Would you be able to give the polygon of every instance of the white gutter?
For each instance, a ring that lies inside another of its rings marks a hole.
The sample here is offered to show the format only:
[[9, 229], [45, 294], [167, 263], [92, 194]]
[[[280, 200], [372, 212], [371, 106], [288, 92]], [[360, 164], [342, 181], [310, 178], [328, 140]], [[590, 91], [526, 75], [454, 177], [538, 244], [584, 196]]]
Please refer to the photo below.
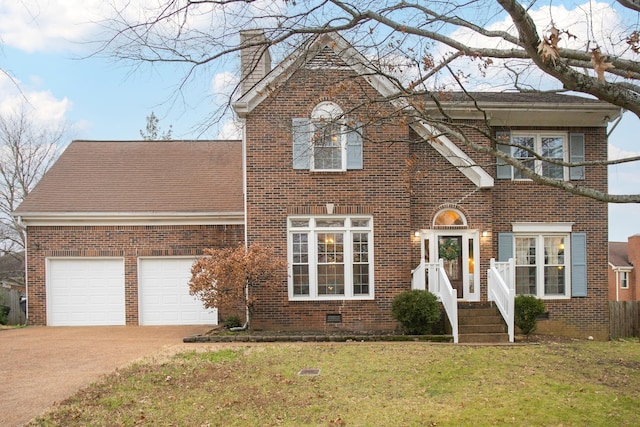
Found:
[[214, 225], [244, 225], [244, 212], [201, 212], [197, 213], [185, 212], [31, 212], [18, 214], [24, 226], [89, 225]]

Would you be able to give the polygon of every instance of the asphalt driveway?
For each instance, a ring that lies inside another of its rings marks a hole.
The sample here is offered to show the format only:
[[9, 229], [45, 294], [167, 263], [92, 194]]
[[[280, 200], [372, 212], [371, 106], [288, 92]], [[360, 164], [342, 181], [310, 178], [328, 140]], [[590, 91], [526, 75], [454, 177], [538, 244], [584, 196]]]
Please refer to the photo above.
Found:
[[0, 426], [22, 426], [54, 404], [68, 397], [80, 388], [98, 380], [103, 376], [140, 358], [157, 354], [170, 353], [195, 347], [203, 348], [201, 344], [182, 344], [182, 338], [188, 335], [203, 333], [211, 328], [207, 326], [125, 326], [119, 327], [29, 327], [20, 329], [0, 330]]

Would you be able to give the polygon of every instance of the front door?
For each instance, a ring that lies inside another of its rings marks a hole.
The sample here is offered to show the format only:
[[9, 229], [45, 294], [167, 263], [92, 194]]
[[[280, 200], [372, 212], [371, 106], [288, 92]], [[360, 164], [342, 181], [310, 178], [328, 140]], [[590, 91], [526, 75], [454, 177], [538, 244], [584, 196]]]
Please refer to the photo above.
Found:
[[422, 234], [423, 244], [422, 258], [428, 263], [435, 263], [442, 258], [444, 269], [452, 286], [456, 290], [458, 299], [469, 301], [480, 301], [479, 277], [479, 270], [474, 266], [479, 256], [479, 234], [477, 230], [468, 230], [423, 230]]
[[438, 258], [443, 260], [443, 265], [452, 286], [457, 292], [457, 298], [462, 299], [464, 295], [463, 264], [462, 245], [462, 236], [457, 236], [447, 235], [438, 237]]

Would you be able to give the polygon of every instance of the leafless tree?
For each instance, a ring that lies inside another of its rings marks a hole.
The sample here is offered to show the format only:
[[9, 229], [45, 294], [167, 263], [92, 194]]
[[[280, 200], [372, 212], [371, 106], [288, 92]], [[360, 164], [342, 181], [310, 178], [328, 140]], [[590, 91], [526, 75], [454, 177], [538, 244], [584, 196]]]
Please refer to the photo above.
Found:
[[[515, 159], [493, 148], [474, 144], [466, 134], [477, 131], [496, 141], [488, 126], [465, 127], [456, 124], [440, 106], [443, 92], [465, 92], [468, 102], [482, 114], [482, 108], [474, 99], [473, 92], [489, 87], [494, 91], [549, 92], [575, 92], [598, 98], [633, 114], [640, 120], [640, 13], [640, 1], [622, 0], [609, 4], [587, 1], [572, 3], [575, 8], [570, 21], [561, 19], [562, 10], [553, 4], [532, 1], [525, 4], [512, 0], [454, 0], [431, 2], [396, 0], [285, 0], [278, 2], [239, 0], [170, 0], [157, 9], [144, 9], [132, 14], [130, 4], [120, 9], [113, 5], [114, 17], [105, 24], [108, 36], [98, 53], [138, 65], [159, 62], [187, 65], [181, 84], [185, 84], [200, 71], [225, 70], [240, 49], [239, 31], [248, 28], [263, 28], [267, 38], [262, 47], [271, 49], [273, 57], [282, 59], [311, 36], [337, 31], [368, 59], [367, 73], [385, 76], [396, 88], [385, 97], [405, 107], [399, 109], [412, 119], [426, 122], [437, 132], [453, 137], [466, 147], [510, 164], [532, 180], [601, 201], [620, 203], [640, 203], [640, 194], [613, 195], [601, 190], [537, 175]], [[440, 109], [439, 119], [421, 108], [428, 104]], [[618, 10], [615, 22], [605, 22], [605, 12]], [[640, 161], [639, 157], [596, 163], [607, 164]], [[589, 165], [575, 163], [557, 162], [565, 166]]]
[[0, 115], [0, 253], [14, 252], [25, 248], [23, 226], [12, 216], [13, 212], [33, 188], [59, 155], [66, 132], [65, 126], [49, 126], [42, 124], [27, 110], [23, 109], [14, 114]]

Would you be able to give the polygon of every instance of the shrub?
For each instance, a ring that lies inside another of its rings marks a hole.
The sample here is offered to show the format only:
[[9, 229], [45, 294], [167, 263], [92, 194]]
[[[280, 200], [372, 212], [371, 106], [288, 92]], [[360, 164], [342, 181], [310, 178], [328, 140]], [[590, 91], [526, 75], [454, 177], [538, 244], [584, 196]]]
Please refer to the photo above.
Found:
[[240, 317], [236, 315], [231, 315], [224, 318], [224, 328], [229, 329], [243, 326], [241, 322]]
[[433, 293], [421, 290], [410, 290], [402, 293], [396, 296], [392, 303], [392, 316], [401, 323], [406, 333], [412, 335], [416, 335], [427, 334], [431, 332], [432, 326], [438, 322], [440, 318], [440, 310], [437, 298]]
[[536, 329], [538, 316], [544, 313], [546, 309], [542, 300], [530, 295], [520, 295], [515, 298], [515, 303], [514, 322], [524, 335], [528, 335]]
[[195, 296], [202, 301], [205, 308], [216, 308], [226, 316], [237, 315], [241, 318], [245, 315], [247, 307], [250, 312], [254, 312], [257, 301], [256, 295], [258, 290], [277, 289], [286, 279], [286, 263], [282, 256], [276, 255], [273, 249], [254, 243], [247, 249], [242, 245], [232, 248], [207, 248], [203, 250], [203, 256], [197, 259], [191, 269], [192, 276], [189, 284], [190, 294]]

